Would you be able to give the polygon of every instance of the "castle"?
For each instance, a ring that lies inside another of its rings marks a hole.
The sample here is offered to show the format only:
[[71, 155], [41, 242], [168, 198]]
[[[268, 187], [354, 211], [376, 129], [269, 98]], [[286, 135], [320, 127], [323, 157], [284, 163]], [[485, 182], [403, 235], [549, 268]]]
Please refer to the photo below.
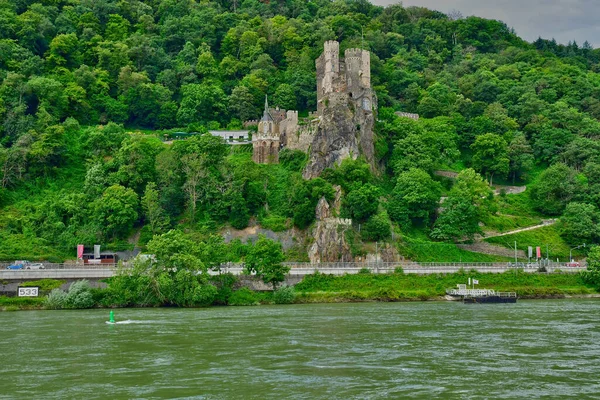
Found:
[[330, 167], [348, 157], [357, 158], [360, 149], [368, 161], [372, 163], [373, 153], [373, 138], [372, 129], [374, 120], [373, 111], [376, 107], [376, 99], [371, 88], [370, 61], [370, 52], [360, 49], [347, 49], [344, 53], [344, 58], [339, 57], [339, 43], [335, 41], [327, 41], [324, 45], [324, 51], [316, 61], [317, 89], [317, 112], [312, 114], [306, 119], [299, 121], [298, 112], [270, 108], [266, 98], [263, 116], [258, 123], [258, 131], [253, 137], [253, 160], [260, 164], [279, 163], [279, 149], [287, 148], [310, 153], [311, 161], [304, 174], [307, 179], [318, 175], [325, 168]]

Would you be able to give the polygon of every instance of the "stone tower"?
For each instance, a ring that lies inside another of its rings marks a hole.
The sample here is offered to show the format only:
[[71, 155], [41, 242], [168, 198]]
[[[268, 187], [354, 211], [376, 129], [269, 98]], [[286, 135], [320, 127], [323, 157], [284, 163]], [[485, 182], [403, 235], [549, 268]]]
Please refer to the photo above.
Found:
[[371, 85], [370, 54], [367, 50], [353, 48], [345, 50], [343, 59], [339, 59], [339, 43], [335, 41], [327, 41], [324, 45], [324, 51], [316, 61], [317, 83], [317, 94], [318, 114], [322, 115], [323, 111], [332, 102], [332, 97], [336, 99], [347, 96], [349, 101], [366, 112], [371, 112], [374, 106]]
[[263, 116], [258, 125], [258, 131], [253, 137], [252, 141], [253, 147], [253, 161], [260, 164], [279, 163], [279, 154], [280, 140], [279, 125], [275, 121], [269, 109], [267, 96], [265, 96], [265, 107]]
[[324, 51], [316, 61], [317, 83], [317, 112], [319, 120], [316, 132], [311, 144], [309, 161], [303, 175], [305, 179], [311, 179], [320, 175], [324, 169], [339, 165], [343, 159], [350, 158], [356, 159], [361, 153], [375, 170], [373, 125], [375, 120], [376, 98], [371, 87], [370, 53], [362, 49], [346, 49], [343, 58], [339, 58], [339, 42], [329, 41], [324, 43]]

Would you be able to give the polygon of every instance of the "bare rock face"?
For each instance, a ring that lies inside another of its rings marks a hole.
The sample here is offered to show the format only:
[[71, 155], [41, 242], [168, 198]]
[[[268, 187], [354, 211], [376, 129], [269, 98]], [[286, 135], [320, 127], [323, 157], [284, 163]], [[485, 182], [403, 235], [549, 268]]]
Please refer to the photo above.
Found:
[[351, 255], [350, 248], [345, 239], [345, 231], [351, 228], [352, 220], [332, 217], [331, 209], [325, 198], [321, 198], [316, 208], [316, 213], [317, 223], [313, 233], [314, 241], [308, 252], [311, 263], [346, 261], [351, 261]]
[[330, 96], [330, 103], [324, 110], [311, 146], [308, 164], [303, 173], [304, 179], [311, 179], [317, 177], [326, 169], [340, 164], [344, 159], [349, 158], [356, 159], [361, 153], [370, 164], [374, 165], [373, 113], [356, 108], [354, 103], [350, 102], [347, 94], [340, 94], [336, 97]]

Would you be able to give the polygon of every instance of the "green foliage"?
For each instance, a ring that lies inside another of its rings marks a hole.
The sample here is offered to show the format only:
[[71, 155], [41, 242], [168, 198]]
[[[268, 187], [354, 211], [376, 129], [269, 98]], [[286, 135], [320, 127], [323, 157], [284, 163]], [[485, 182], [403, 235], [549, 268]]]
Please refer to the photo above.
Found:
[[71, 284], [67, 292], [65, 292], [57, 288], [52, 290], [45, 300], [45, 306], [50, 309], [84, 309], [93, 307], [95, 303], [90, 285], [87, 280], [81, 280]]
[[592, 248], [588, 255], [587, 262], [587, 270], [582, 272], [581, 275], [582, 279], [588, 284], [594, 286], [598, 290], [600, 290], [600, 247], [597, 246]]
[[265, 236], [261, 235], [258, 240], [248, 252], [245, 258], [246, 269], [248, 273], [254, 273], [263, 280], [266, 284], [272, 284], [276, 290], [277, 284], [285, 280], [285, 275], [289, 272], [290, 268], [282, 265], [285, 257], [280, 243], [266, 238]]
[[379, 214], [372, 216], [367, 222], [362, 225], [361, 232], [361, 237], [368, 241], [379, 241], [387, 239], [391, 236], [391, 227], [387, 213], [379, 213]]
[[[317, 203], [322, 196], [331, 203], [335, 193], [331, 185], [342, 186], [345, 213], [361, 223], [377, 219], [380, 203], [385, 204], [391, 218], [405, 229], [416, 229], [446, 240], [473, 236], [476, 221], [508, 226], [512, 222], [494, 217], [496, 202], [501, 212], [528, 218], [537, 212], [559, 216], [571, 202], [600, 206], [599, 151], [600, 111], [596, 71], [600, 55], [589, 47], [540, 39], [531, 45], [519, 38], [502, 22], [472, 17], [456, 20], [438, 12], [395, 5], [383, 8], [364, 1], [205, 1], [201, 2], [137, 1], [102, 1], [92, 6], [80, 0], [48, 1], [34, 3], [21, 0], [2, 8], [0, 45], [0, 258], [63, 259], [72, 257], [75, 244], [122, 244], [136, 228], [142, 228], [141, 244], [179, 224], [194, 240], [227, 224], [243, 230], [255, 217], [270, 229], [307, 228], [313, 223]], [[346, 158], [339, 167], [324, 172], [321, 180], [304, 181], [300, 175], [308, 159], [305, 153], [283, 150], [280, 154], [281, 165], [255, 166], [250, 159], [250, 146], [229, 146], [205, 132], [210, 128], [241, 129], [244, 121], [259, 119], [266, 94], [273, 105], [298, 110], [301, 117], [316, 109], [314, 59], [321, 53], [324, 40], [339, 39], [342, 48], [361, 47], [371, 50], [373, 87], [380, 101], [375, 129], [378, 172], [375, 177], [366, 160]], [[527, 182], [549, 167], [525, 193], [492, 201], [484, 191], [475, 190], [465, 195], [464, 179], [458, 179], [438, 222], [434, 222], [438, 187], [423, 174], [410, 173], [414, 167], [430, 174], [443, 166], [454, 166], [457, 172], [469, 165], [496, 183], [506, 177]], [[190, 138], [165, 145], [158, 139], [182, 130], [199, 132]], [[421, 113], [418, 121], [394, 115], [395, 110]], [[144, 134], [128, 132], [121, 124], [148, 129]]]
[[39, 287], [40, 291], [49, 291], [60, 288], [60, 287], [67, 282], [63, 280], [47, 279], [43, 279], [41, 280], [29, 281], [21, 283], [20, 286], [25, 287]]
[[592, 243], [597, 241], [600, 237], [600, 231], [598, 223], [600, 222], [600, 216], [596, 207], [590, 204], [578, 203], [569, 203], [562, 217], [561, 217], [557, 228], [560, 234], [569, 244], [576, 245], [583, 243]]
[[[534, 247], [538, 246], [542, 247], [542, 251], [545, 255], [546, 244], [548, 246], [549, 254], [549, 258], [554, 260], [558, 258], [562, 260], [568, 260], [570, 246], [560, 235], [557, 227], [555, 226], [548, 226], [537, 229], [499, 237], [493, 237], [485, 239], [486, 242], [500, 245], [514, 249], [514, 243], [516, 240], [518, 249], [527, 252], [528, 246]], [[580, 251], [573, 251], [573, 257], [581, 255]]]
[[469, 277], [477, 279], [487, 288], [499, 291], [516, 291], [519, 297], [532, 297], [561, 296], [573, 294], [587, 294], [595, 292], [587, 287], [583, 279], [576, 274], [544, 274], [507, 272], [502, 274], [482, 273], [472, 271], [446, 274], [361, 274], [338, 276], [316, 273], [305, 277], [295, 288], [298, 293], [298, 302], [315, 301], [353, 301], [368, 300], [391, 301], [425, 300], [444, 296], [446, 289], [455, 288], [457, 284], [464, 284]]
[[273, 301], [277, 304], [290, 304], [294, 303], [296, 297], [296, 293], [294, 287], [290, 286], [286, 286], [284, 285], [274, 290], [273, 295]]
[[430, 218], [438, 207], [442, 189], [440, 184], [432, 179], [425, 171], [413, 168], [399, 175], [388, 206], [388, 211], [392, 220], [406, 226], [413, 221], [423, 221], [428, 222]]
[[252, 306], [260, 304], [260, 299], [258, 295], [254, 292], [247, 288], [241, 288], [241, 289], [234, 291], [230, 296], [228, 300], [228, 304], [232, 306]]
[[576, 172], [564, 164], [559, 163], [552, 166], [542, 173], [536, 183], [530, 188], [530, 196], [535, 205], [536, 209], [548, 215], [560, 215], [571, 200], [577, 197], [582, 189], [581, 183], [577, 179]]

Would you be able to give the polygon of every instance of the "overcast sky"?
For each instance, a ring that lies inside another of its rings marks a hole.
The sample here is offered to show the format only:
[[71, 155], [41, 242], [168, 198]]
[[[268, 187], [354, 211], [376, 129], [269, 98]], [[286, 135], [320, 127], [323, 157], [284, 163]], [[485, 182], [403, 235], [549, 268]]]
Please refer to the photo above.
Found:
[[[472, 15], [490, 19], [497, 19], [503, 21], [510, 27], [514, 28], [519, 36], [531, 42], [540, 37], [548, 39], [554, 38], [559, 42], [565, 44], [575, 39], [580, 46], [586, 40], [596, 47], [600, 47], [600, 0], [594, 0], [405, 0], [401, 2], [406, 6], [421, 6], [440, 11], [446, 13], [454, 9], [459, 10], [465, 17]], [[379, 5], [398, 4], [399, 0], [371, 0], [372, 3]]]

